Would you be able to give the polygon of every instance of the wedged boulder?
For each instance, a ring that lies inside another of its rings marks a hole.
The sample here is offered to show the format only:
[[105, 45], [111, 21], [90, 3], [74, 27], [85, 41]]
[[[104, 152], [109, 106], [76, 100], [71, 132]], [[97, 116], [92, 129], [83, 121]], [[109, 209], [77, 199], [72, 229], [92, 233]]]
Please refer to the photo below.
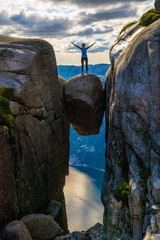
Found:
[[68, 111], [72, 125], [76, 132], [80, 135], [95, 135], [99, 133], [100, 127], [102, 123], [103, 116], [104, 110], [104, 92], [102, 83], [98, 77], [96, 75], [92, 74], [87, 74], [89, 75], [79, 75], [74, 77], [69, 80], [65, 86], [65, 100]]
[[23, 221], [30, 233], [32, 237], [33, 238], [39, 240], [48, 240], [52, 239], [57, 235], [59, 235], [63, 233], [63, 229], [55, 222], [51, 216], [42, 214], [31, 214], [33, 215], [29, 215], [22, 218], [21, 221]]
[[22, 221], [18, 221], [16, 220], [11, 222], [4, 228], [5, 229], [1, 232], [0, 237], [0, 239], [3, 240], [32, 240], [31, 236], [28, 230], [25, 225]]

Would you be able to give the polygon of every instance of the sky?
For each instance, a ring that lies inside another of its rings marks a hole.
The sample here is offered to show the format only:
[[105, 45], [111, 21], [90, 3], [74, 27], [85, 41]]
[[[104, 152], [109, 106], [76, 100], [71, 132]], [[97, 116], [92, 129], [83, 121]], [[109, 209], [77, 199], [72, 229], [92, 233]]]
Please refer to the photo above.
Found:
[[83, 42], [89, 45], [96, 42], [94, 46], [88, 50], [89, 64], [109, 63], [109, 50], [116, 40], [120, 31], [124, 25], [132, 21], [135, 21], [139, 19], [143, 13], [149, 9], [154, 7], [154, 0], [77, 0], [1, 0], [0, 15], [0, 34], [18, 37], [40, 38], [45, 40], [52, 44], [56, 55], [57, 65], [80, 65], [81, 54], [79, 49], [74, 47], [71, 43], [72, 42], [80, 46]]

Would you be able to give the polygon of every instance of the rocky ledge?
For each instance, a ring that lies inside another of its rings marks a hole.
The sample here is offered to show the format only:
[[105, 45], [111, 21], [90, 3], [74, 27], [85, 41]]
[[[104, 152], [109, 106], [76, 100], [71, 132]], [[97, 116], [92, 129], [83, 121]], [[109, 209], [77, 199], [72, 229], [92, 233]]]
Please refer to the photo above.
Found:
[[101, 81], [96, 75], [92, 74], [87, 74], [89, 75], [79, 75], [70, 79], [65, 86], [65, 101], [72, 125], [76, 132], [80, 135], [94, 135], [99, 133], [100, 127], [102, 123], [103, 116], [104, 110], [104, 93], [103, 86]]

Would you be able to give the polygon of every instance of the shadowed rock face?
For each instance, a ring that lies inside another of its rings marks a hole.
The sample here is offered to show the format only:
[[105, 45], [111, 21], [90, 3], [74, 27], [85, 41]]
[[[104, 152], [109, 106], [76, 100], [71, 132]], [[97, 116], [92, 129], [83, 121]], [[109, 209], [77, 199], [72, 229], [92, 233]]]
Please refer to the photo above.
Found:
[[[104, 224], [106, 232], [106, 239], [110, 240], [119, 238], [136, 240], [147, 239], [154, 239], [154, 236], [147, 238], [147, 234], [153, 235], [154, 233], [159, 234], [158, 228], [159, 224], [158, 217], [160, 213], [159, 207], [160, 203], [160, 54], [160, 19], [154, 23], [142, 30], [130, 43], [117, 60], [114, 66], [110, 68], [106, 75], [106, 138], [107, 142], [106, 155], [106, 167], [102, 193], [102, 197], [105, 208], [104, 220]], [[128, 204], [115, 198], [115, 189], [124, 181], [128, 183], [129, 190], [128, 195]], [[157, 209], [154, 212], [150, 209]]]
[[76, 132], [80, 135], [94, 135], [99, 133], [100, 127], [102, 123], [102, 121], [104, 110], [104, 94], [102, 82], [100, 80], [96, 75], [90, 74], [88, 75], [79, 75], [69, 80], [65, 86], [65, 101], [72, 125]]
[[[15, 178], [16, 186], [16, 193], [15, 202], [18, 198], [18, 204], [19, 216], [23, 216], [32, 213], [45, 211], [48, 204], [52, 199], [62, 202], [63, 198], [63, 188], [66, 174], [68, 173], [69, 141], [69, 119], [65, 109], [63, 94], [63, 88], [58, 79], [56, 61], [53, 49], [51, 45], [44, 41], [36, 39], [26, 39], [14, 38], [0, 35], [0, 88], [5, 87], [14, 88], [14, 98], [10, 105], [11, 112], [14, 117], [14, 126], [10, 129], [9, 144], [8, 148], [12, 150], [14, 162], [15, 175], [12, 174], [13, 170], [12, 164], [11, 168], [12, 171], [10, 175]], [[0, 197], [0, 206], [4, 206], [3, 198]], [[0, 189], [3, 189], [4, 185], [0, 181]], [[3, 152], [0, 158], [4, 159]], [[6, 216], [3, 216], [5, 224]], [[13, 219], [13, 213], [10, 217]]]
[[0, 126], [0, 227], [2, 227], [7, 223], [13, 219], [17, 219], [19, 211], [16, 190], [16, 183], [14, 173], [15, 171], [13, 154], [9, 145], [8, 141], [9, 139], [8, 129], [9, 128]]

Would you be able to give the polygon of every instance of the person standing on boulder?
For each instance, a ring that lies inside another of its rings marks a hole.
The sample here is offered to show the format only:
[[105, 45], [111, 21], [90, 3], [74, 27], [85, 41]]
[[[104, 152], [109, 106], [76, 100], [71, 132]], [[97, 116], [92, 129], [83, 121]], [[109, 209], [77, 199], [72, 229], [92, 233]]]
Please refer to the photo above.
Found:
[[82, 54], [81, 58], [82, 70], [82, 74], [83, 76], [84, 62], [86, 63], [86, 72], [88, 75], [88, 63], [87, 50], [95, 44], [97, 42], [95, 42], [89, 46], [87, 48], [85, 43], [82, 43], [82, 47], [77, 46], [77, 45], [72, 42], [73, 45], [81, 50]]

